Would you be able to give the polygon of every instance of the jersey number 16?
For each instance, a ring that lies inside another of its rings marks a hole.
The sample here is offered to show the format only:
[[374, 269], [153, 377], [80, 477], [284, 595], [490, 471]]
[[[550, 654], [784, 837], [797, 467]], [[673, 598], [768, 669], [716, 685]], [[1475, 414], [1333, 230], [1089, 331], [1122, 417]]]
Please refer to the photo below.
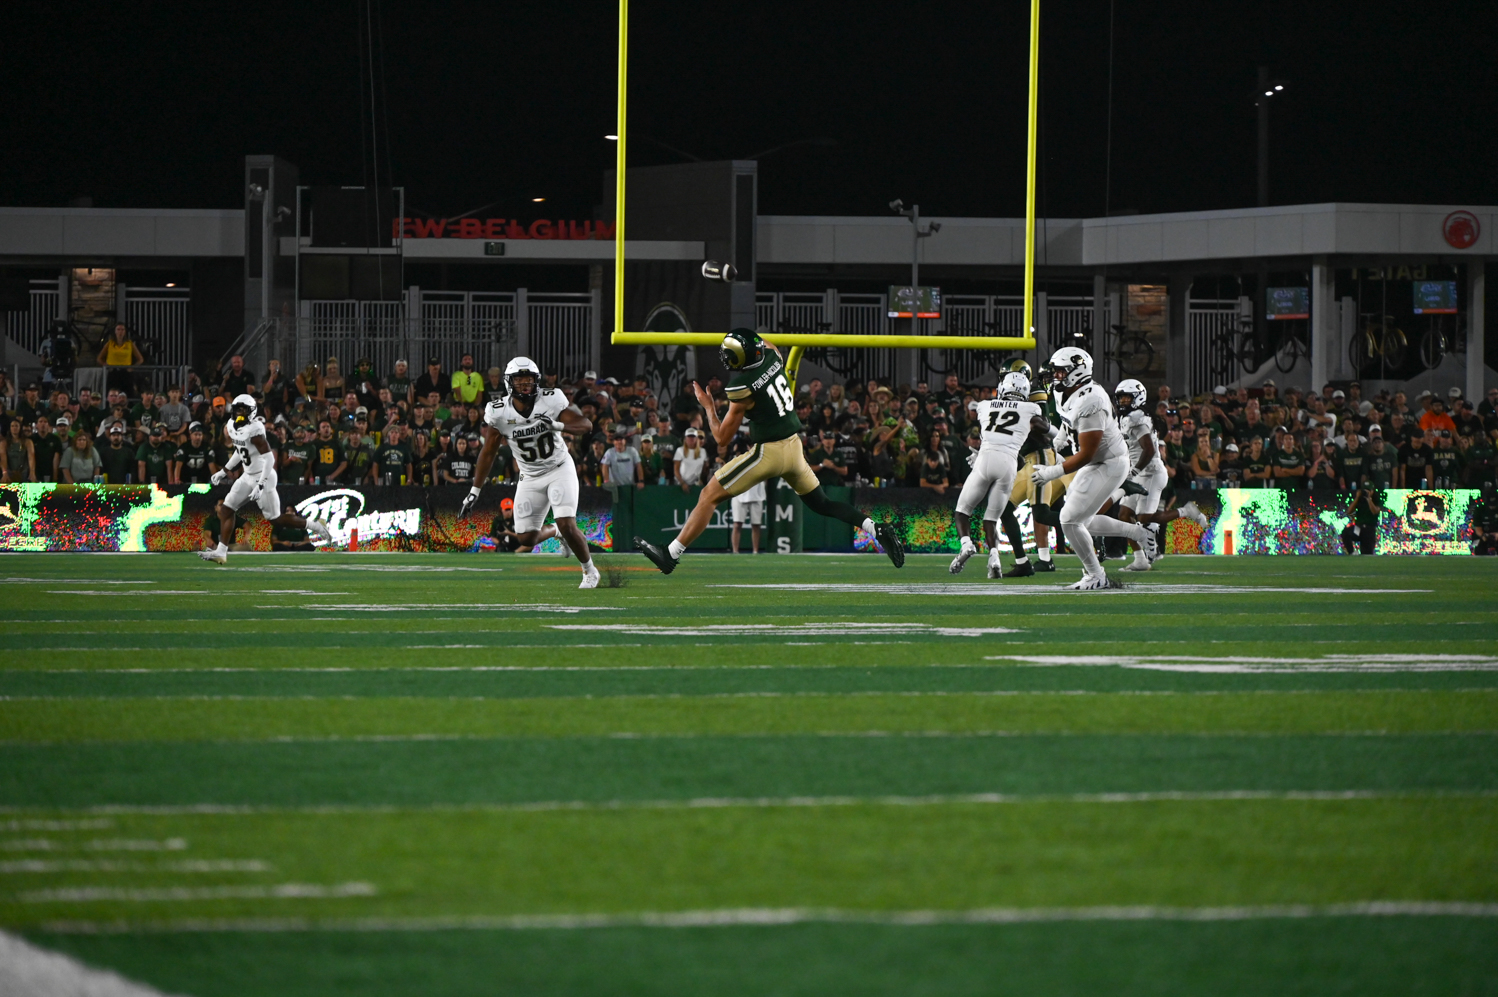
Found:
[[794, 409], [795, 405], [794, 395], [789, 388], [785, 375], [780, 374], [768, 385], [768, 391], [776, 406], [778, 416], [783, 416]]

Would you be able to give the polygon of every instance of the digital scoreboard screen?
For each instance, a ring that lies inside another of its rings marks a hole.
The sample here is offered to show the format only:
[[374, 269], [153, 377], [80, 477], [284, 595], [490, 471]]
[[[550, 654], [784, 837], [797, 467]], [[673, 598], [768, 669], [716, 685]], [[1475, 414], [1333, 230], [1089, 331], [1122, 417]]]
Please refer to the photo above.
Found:
[[925, 286], [890, 286], [888, 296], [888, 309], [887, 314], [889, 318], [905, 318], [936, 319], [941, 317], [941, 293], [939, 287]]
[[1266, 320], [1306, 319], [1310, 318], [1310, 290], [1306, 287], [1267, 287]]
[[1455, 281], [1413, 281], [1414, 314], [1456, 314], [1458, 310], [1457, 305], [1457, 290]]

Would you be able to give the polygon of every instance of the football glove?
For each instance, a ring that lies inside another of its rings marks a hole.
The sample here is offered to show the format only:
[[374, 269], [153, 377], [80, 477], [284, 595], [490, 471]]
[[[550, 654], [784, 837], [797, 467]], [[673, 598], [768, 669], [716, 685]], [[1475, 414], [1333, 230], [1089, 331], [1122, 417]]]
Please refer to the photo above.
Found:
[[459, 518], [466, 517], [474, 506], [481, 494], [482, 490], [480, 486], [473, 486], [468, 494], [463, 501], [460, 508]]
[[980, 452], [980, 450], [970, 450], [967, 459], [968, 465], [975, 468]]
[[1062, 463], [1047, 465], [1036, 465], [1032, 471], [1032, 482], [1043, 484], [1060, 478], [1064, 473]]
[[220, 469], [212, 474], [210, 478], [211, 485], [216, 486], [220, 485], [227, 479], [227, 470]]

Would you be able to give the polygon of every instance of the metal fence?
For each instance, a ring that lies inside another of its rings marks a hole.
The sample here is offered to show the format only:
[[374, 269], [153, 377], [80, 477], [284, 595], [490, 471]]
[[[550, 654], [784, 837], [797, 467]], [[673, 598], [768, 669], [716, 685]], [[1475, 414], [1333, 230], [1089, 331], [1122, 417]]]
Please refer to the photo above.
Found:
[[37, 281], [33, 280], [30, 287], [29, 308], [25, 311], [9, 311], [5, 313], [5, 324], [6, 334], [21, 347], [33, 353], [39, 353], [42, 341], [51, 325], [61, 314], [61, 294], [57, 280]]
[[[886, 315], [886, 296], [882, 294], [841, 294], [835, 290], [824, 292], [765, 292], [756, 294], [756, 323], [773, 331], [808, 333], [843, 333], [875, 336], [889, 333], [889, 321]], [[878, 380], [892, 383], [895, 373], [895, 353], [893, 349], [871, 348], [814, 348], [806, 350], [805, 359], [848, 381]]]
[[191, 288], [144, 288], [127, 286], [124, 290], [124, 319], [148, 363], [155, 366], [178, 367], [192, 364]]
[[1240, 375], [1234, 368], [1235, 360], [1231, 351], [1223, 348], [1224, 336], [1229, 343], [1237, 334], [1240, 322], [1240, 303], [1238, 299], [1189, 299], [1187, 307], [1187, 333], [1185, 346], [1186, 374], [1185, 394], [1189, 397], [1208, 392], [1215, 385], [1237, 379]]
[[399, 358], [407, 360], [413, 376], [421, 372], [429, 358], [436, 357], [446, 371], [456, 370], [463, 355], [472, 353], [477, 371], [506, 364], [514, 355], [529, 355], [545, 372], [571, 378], [598, 364], [601, 345], [597, 293], [534, 293], [522, 288], [514, 292], [418, 291], [399, 301], [303, 300], [296, 327], [284, 333], [282, 345], [272, 349], [297, 371], [311, 361], [323, 366], [329, 357], [336, 357], [345, 373], [363, 356], [370, 359], [376, 371], [387, 375]]

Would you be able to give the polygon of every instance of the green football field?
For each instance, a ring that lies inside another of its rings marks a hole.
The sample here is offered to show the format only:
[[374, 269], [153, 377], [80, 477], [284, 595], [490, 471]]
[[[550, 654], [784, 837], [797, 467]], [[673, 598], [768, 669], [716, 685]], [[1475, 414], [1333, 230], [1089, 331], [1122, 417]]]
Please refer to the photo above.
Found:
[[582, 593], [575, 563], [547, 555], [238, 555], [223, 569], [186, 555], [8, 555], [0, 563], [6, 622], [0, 640], [0, 929], [168, 993], [197, 996], [452, 995], [1498, 994], [1498, 561], [1467, 558], [1168, 557], [1122, 592], [1068, 593], [1078, 565], [1022, 582], [987, 582], [979, 560], [953, 578], [945, 556], [915, 556], [898, 572], [881, 556], [700, 556], [662, 577], [638, 557], [601, 557], [612, 585]]

